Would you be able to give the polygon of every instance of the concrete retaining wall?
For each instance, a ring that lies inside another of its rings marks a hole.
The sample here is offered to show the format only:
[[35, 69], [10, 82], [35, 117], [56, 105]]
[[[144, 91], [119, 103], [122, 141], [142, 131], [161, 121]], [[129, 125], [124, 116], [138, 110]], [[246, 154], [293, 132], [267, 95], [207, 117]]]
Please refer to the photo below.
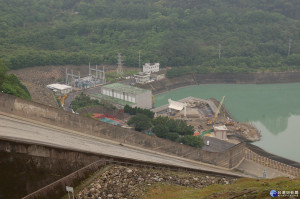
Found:
[[166, 78], [162, 80], [153, 82], [139, 86], [146, 89], [151, 89], [153, 92], [153, 94], [156, 94], [172, 90], [178, 88], [191, 85], [206, 84], [258, 84], [281, 83], [287, 83], [300, 82], [300, 72], [266, 72], [262, 73], [223, 73], [199, 74], [187, 75], [170, 79]]
[[[22, 198], [23, 199], [36, 199], [45, 198], [54, 199], [59, 198], [64, 195], [66, 194], [66, 186], [73, 187], [79, 185], [81, 181], [85, 180], [88, 176], [95, 172], [102, 167], [106, 165], [106, 161], [99, 160], [76, 171], [63, 178], [48, 185], [39, 190], [28, 195]], [[72, 198], [72, 194], [70, 193], [70, 194]]]
[[44, 123], [92, 135], [117, 141], [123, 143], [149, 149], [156, 151], [178, 156], [198, 161], [201, 161], [212, 164], [229, 168], [233, 167], [243, 158], [244, 151], [239, 148], [243, 146], [243, 144], [238, 145], [221, 153], [203, 151], [203, 150], [180, 144], [167, 140], [151, 136], [135, 131], [112, 125], [70, 113], [62, 110], [47, 106], [34, 102], [25, 100], [6, 94], [0, 93], [0, 111]]
[[65, 186], [69, 186], [76, 187], [85, 179], [93, 173], [106, 165], [113, 164], [127, 165], [168, 170], [194, 172], [220, 176], [227, 176], [232, 177], [232, 175], [215, 172], [204, 171], [188, 168], [181, 168], [176, 166], [165, 164], [134, 160], [134, 159], [123, 158], [98, 154], [51, 147], [44, 145], [39, 145], [28, 143], [23, 143], [12, 141], [0, 140], [0, 176], [0, 198], [19, 198], [24, 197], [24, 199], [51, 198], [56, 199], [66, 194]]
[[283, 163], [258, 154], [247, 148], [245, 151], [246, 152], [245, 157], [246, 160], [249, 160], [261, 165], [277, 170], [291, 177], [300, 177], [300, 169]]
[[[0, 198], [20, 198], [63, 177], [87, 165], [100, 159], [102, 155], [96, 155], [72, 151], [68, 150], [51, 148], [44, 146], [40, 146], [33, 144], [27, 144], [2, 140], [0, 140]], [[56, 190], [48, 193], [55, 193], [57, 189], [53, 189]], [[51, 198], [57, 198], [56, 196]]]

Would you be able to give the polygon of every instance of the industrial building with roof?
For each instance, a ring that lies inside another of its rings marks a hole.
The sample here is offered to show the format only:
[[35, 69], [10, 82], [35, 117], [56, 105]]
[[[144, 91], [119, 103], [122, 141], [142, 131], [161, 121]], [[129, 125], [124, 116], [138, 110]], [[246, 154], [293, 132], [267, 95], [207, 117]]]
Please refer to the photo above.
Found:
[[52, 91], [58, 95], [63, 95], [67, 94], [72, 91], [72, 87], [64, 84], [49, 84], [51, 85], [47, 85], [47, 88], [51, 89]]
[[[101, 88], [101, 95], [121, 105], [123, 105], [127, 104], [132, 106], [136, 106], [141, 108], [145, 108], [149, 109], [152, 108], [152, 91], [136, 87], [118, 83], [112, 83], [114, 84], [109, 84], [102, 87]], [[98, 95], [94, 95], [94, 97], [100, 96]]]

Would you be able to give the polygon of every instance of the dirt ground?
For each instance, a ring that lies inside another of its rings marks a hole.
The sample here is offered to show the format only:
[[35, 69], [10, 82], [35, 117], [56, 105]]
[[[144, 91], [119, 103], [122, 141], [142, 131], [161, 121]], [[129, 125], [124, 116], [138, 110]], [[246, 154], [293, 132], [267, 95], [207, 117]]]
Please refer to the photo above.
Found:
[[[188, 103], [187, 110], [187, 114], [185, 119], [187, 122], [187, 124], [193, 126], [195, 130], [199, 132], [203, 132], [212, 129], [215, 124], [217, 126], [224, 125], [228, 122], [228, 118], [232, 118], [231, 114], [228, 112], [224, 106], [222, 106], [214, 125], [209, 125], [208, 126], [208, 122], [212, 120], [212, 117], [207, 117], [205, 112], [207, 112], [207, 106], [205, 102], [200, 103], [200, 102], [195, 103], [195, 102], [192, 103], [193, 100], [186, 102]], [[255, 141], [259, 141], [261, 136], [260, 132], [252, 125], [248, 123], [243, 122], [239, 122], [235, 121], [233, 125], [227, 125], [228, 132], [227, 130], [228, 140], [226, 141], [236, 144], [242, 141], [249, 141], [253, 142]], [[173, 116], [167, 116], [175, 119], [184, 119], [183, 114], [184, 116], [184, 110], [178, 112]], [[214, 99], [210, 99], [216, 106], [220, 105], [218, 101]], [[210, 114], [213, 115], [213, 113]]]
[[[65, 82], [65, 73], [66, 67], [70, 73], [73, 69], [74, 74], [78, 74], [78, 70], [82, 76], [88, 75], [88, 65], [77, 66], [69, 65], [67, 66], [42, 66], [26, 68], [16, 70], [12, 70], [9, 72], [16, 75], [20, 80], [28, 89], [31, 95], [33, 101], [55, 107], [58, 107], [57, 103], [54, 96], [50, 90], [46, 88], [46, 85], [59, 82]], [[108, 71], [116, 70], [117, 66], [105, 65], [105, 70]], [[98, 67], [102, 67], [102, 65]], [[92, 66], [93, 68], [96, 66]]]

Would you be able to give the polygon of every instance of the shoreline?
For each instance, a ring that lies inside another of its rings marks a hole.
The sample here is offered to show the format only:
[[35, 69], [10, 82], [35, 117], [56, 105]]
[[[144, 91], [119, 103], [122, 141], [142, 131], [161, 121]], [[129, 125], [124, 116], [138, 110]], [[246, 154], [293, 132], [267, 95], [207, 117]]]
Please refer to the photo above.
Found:
[[176, 89], [195, 85], [218, 84], [274, 84], [291, 83], [295, 83], [300, 82], [300, 71], [295, 72], [275, 72], [253, 73], [225, 73], [195, 74], [191, 74], [173, 78], [167, 78], [157, 81], [148, 83], [143, 85], [139, 85], [139, 87], [146, 89], [152, 90], [154, 96], [156, 95], [171, 91]]

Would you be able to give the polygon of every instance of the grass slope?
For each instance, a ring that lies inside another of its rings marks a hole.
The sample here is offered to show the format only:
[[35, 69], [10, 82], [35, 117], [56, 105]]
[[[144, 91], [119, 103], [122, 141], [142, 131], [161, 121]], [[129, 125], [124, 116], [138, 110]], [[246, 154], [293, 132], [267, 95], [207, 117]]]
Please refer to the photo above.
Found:
[[228, 185], [212, 185], [200, 190], [176, 185], [164, 184], [155, 184], [150, 187], [147, 192], [143, 198], [146, 199], [170, 199], [168, 198], [177, 199], [190, 199], [213, 198], [270, 198], [270, 190], [285, 191], [300, 191], [300, 179], [279, 178], [273, 179], [250, 179], [244, 178], [237, 180], [234, 184]]

